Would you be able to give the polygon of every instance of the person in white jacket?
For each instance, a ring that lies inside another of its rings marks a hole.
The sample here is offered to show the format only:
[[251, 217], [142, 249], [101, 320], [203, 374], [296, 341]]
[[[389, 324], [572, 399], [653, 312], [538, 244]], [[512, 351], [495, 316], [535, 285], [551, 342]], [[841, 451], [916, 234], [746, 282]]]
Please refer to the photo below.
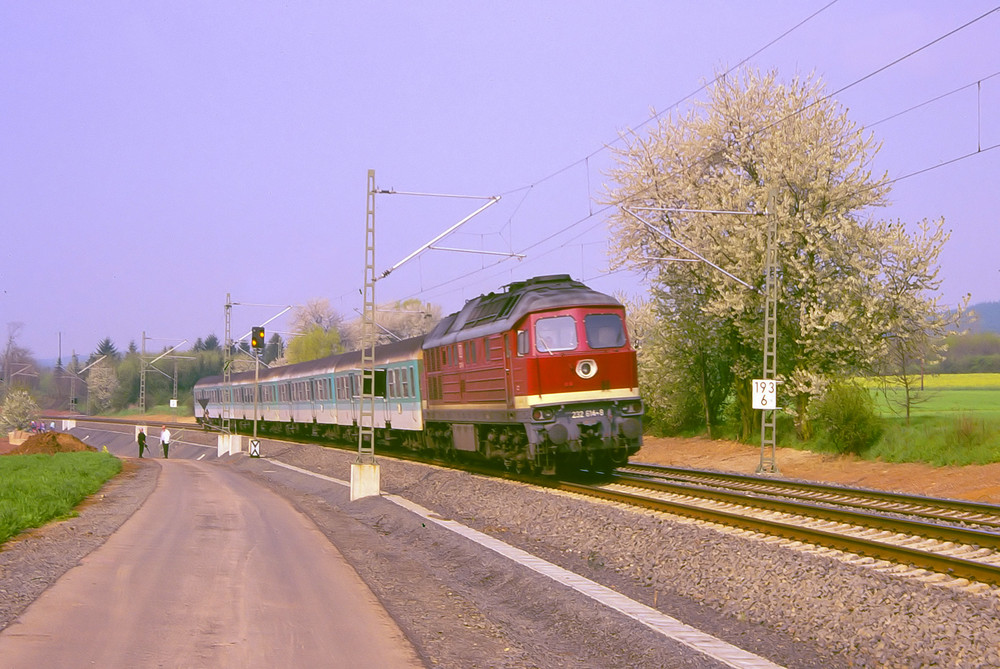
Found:
[[164, 425], [161, 429], [161, 435], [160, 435], [164, 458], [168, 458], [168, 450], [170, 438], [170, 431]]

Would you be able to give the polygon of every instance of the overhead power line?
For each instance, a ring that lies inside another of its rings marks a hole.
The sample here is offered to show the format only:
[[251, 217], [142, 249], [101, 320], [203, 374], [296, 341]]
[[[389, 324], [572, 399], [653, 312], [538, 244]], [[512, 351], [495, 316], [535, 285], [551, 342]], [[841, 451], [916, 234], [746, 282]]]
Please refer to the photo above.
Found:
[[[1000, 11], [999, 5], [843, 86], [833, 92], [754, 131], [750, 134], [763, 132], [804, 112], [815, 105], [832, 98], [876, 76]], [[832, 0], [711, 80], [636, 126], [636, 131], [651, 123], [668, 111], [676, 108], [754, 58], [836, 4], [838, 0]], [[529, 184], [503, 192], [502, 196], [523, 191], [524, 195], [517, 206], [518, 210], [534, 188], [582, 164], [589, 166], [589, 160], [623, 139], [619, 137], [583, 157]], [[616, 206], [615, 202], [595, 210], [591, 208], [589, 213], [541, 239], [524, 246], [519, 250], [522, 254], [536, 248]], [[1000, 147], [999, 144], [985, 147], [944, 162], [897, 177], [885, 183], [895, 183], [975, 156]], [[999, 75], [999, 71], [973, 83], [932, 98], [870, 125], [883, 123], [921, 107]], [[413, 295], [429, 292], [448, 286], [455, 278], [418, 291]], [[461, 280], [483, 272], [487, 267], [470, 271], [457, 279]], [[489, 267], [496, 267], [507, 261], [500, 260]], [[543, 257], [560, 249], [553, 249], [540, 255]], [[586, 229], [591, 231], [597, 224]]]

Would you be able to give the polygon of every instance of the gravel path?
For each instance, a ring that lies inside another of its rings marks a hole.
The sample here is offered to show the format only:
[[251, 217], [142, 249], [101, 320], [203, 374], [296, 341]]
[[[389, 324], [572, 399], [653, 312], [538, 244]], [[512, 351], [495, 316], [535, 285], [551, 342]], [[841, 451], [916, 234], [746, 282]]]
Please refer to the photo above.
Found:
[[[916, 581], [657, 514], [436, 468], [381, 459], [382, 490], [404, 497], [603, 584], [743, 648], [790, 667], [1000, 667], [1000, 599]], [[236, 456], [226, 461], [286, 496], [322, 530], [355, 567], [432, 667], [717, 667], [701, 656], [681, 661], [678, 647], [654, 632], [436, 526], [425, 525], [417, 517], [378, 497], [349, 503], [347, 488], [289, 472], [267, 460]], [[157, 469], [155, 461], [127, 472], [103, 491], [104, 498], [84, 509], [78, 518], [48, 528], [0, 553], [0, 627], [5, 626], [45, 587], [110, 534], [152, 490]], [[264, 443], [268, 457], [346, 481], [354, 454], [316, 447]]]

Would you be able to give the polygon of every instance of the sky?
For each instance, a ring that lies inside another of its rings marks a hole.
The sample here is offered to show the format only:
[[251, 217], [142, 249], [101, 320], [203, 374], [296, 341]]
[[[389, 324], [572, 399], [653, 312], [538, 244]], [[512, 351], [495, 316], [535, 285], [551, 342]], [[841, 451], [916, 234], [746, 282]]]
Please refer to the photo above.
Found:
[[376, 283], [377, 302], [416, 298], [454, 312], [467, 300], [529, 276], [566, 273], [603, 292], [643, 296], [643, 277], [609, 269], [607, 210], [601, 203], [621, 134], [643, 126], [654, 113], [686, 111], [717, 73], [740, 64], [776, 72], [781, 80], [817, 75], [854, 120], [883, 142], [874, 167], [894, 179], [890, 205], [878, 217], [908, 222], [942, 218], [953, 234], [941, 257], [941, 303], [952, 306], [970, 292], [974, 303], [1000, 300], [1000, 14], [993, 2], [896, 0], [695, 1], [333, 2], [0, 1], [0, 325], [41, 360], [88, 356], [106, 336], [122, 351], [132, 342], [153, 351], [225, 332], [226, 299], [231, 300], [234, 339], [268, 320], [268, 335], [288, 329], [284, 307], [324, 298], [349, 320], [362, 308], [368, 171], [375, 170], [375, 197], [375, 269], [381, 274], [488, 202], [439, 194], [501, 198], [436, 245], [458, 251], [428, 249]]

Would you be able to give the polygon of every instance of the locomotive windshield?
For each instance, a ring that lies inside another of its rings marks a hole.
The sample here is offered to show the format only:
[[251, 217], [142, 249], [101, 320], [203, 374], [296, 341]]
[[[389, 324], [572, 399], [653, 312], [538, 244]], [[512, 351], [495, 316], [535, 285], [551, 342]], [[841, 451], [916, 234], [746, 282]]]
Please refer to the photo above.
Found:
[[536, 350], [543, 353], [547, 352], [575, 350], [578, 344], [575, 319], [571, 316], [558, 316], [554, 317], [542, 318], [535, 323], [535, 334]]
[[587, 341], [588, 346], [592, 349], [611, 348], [616, 348], [624, 346], [626, 342], [624, 329], [621, 317], [617, 314], [589, 314], [584, 318]]

